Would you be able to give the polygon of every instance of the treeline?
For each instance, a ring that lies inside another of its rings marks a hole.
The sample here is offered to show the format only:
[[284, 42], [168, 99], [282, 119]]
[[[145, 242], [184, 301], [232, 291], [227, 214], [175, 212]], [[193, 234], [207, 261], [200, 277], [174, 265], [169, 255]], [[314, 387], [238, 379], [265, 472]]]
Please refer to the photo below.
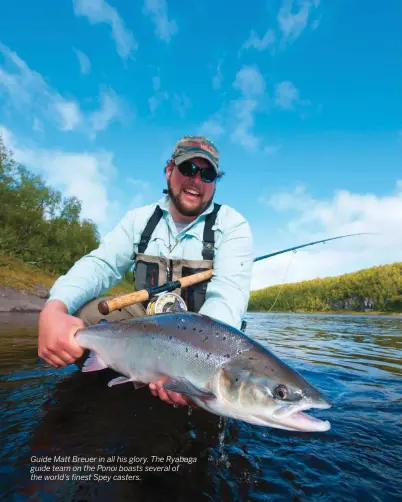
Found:
[[313, 280], [290, 284], [274, 286], [252, 292], [248, 309], [252, 311], [302, 311], [308, 312], [345, 310], [360, 311], [402, 312], [402, 263], [396, 263], [391, 265], [377, 266], [340, 276]]
[[80, 218], [81, 212], [81, 202], [75, 197], [62, 197], [61, 193], [46, 185], [43, 179], [15, 162], [11, 151], [7, 149], [0, 135], [0, 253], [17, 257], [30, 264], [57, 274], [66, 273], [76, 260], [97, 247], [100, 241], [100, 237], [96, 225], [90, 220]]

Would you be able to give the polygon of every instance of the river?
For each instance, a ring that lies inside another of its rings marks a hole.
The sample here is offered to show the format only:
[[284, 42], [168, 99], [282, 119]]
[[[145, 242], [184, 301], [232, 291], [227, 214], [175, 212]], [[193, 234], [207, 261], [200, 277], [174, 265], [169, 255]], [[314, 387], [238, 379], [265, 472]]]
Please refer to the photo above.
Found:
[[[272, 314], [249, 313], [247, 334], [257, 339], [319, 388], [333, 405], [331, 409], [309, 412], [331, 422], [331, 430], [323, 433], [300, 433], [255, 426], [231, 420], [222, 420], [201, 410], [170, 406], [151, 396], [147, 388], [134, 390], [130, 384], [106, 387], [111, 377], [110, 370], [83, 374], [73, 365], [58, 371], [48, 366], [37, 357], [36, 314], [0, 314], [1, 347], [0, 352], [1, 405], [0, 500], [69, 501], [218, 501], [222, 500], [273, 501], [390, 501], [402, 499], [402, 319], [398, 317], [345, 315]], [[115, 462], [118, 455], [125, 466], [139, 464], [139, 458], [170, 456], [181, 464], [176, 472], [136, 472], [140, 479], [128, 481], [97, 480], [72, 480], [71, 461], [68, 481], [64, 470], [59, 480], [46, 480], [43, 472], [30, 473], [32, 466], [48, 465], [52, 469], [54, 456], [83, 458], [80, 466], [93, 462], [91, 469], [100, 464], [99, 457]]]

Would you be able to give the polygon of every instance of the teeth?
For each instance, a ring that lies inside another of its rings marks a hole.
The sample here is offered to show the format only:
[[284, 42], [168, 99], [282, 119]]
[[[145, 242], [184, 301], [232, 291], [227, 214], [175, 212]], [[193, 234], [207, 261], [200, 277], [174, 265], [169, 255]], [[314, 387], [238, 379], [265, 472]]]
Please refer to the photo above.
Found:
[[197, 195], [198, 197], [199, 193], [193, 190], [186, 189], [185, 191], [191, 194], [196, 195]]

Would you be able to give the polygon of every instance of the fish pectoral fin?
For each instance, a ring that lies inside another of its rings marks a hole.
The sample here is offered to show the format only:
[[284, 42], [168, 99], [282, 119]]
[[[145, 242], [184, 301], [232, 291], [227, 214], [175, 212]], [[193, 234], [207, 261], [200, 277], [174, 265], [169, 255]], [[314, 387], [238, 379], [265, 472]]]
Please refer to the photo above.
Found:
[[203, 399], [215, 399], [216, 395], [208, 391], [197, 387], [184, 377], [179, 377], [164, 383], [163, 386], [167, 390], [190, 396], [197, 397]]
[[93, 352], [92, 351], [84, 364], [81, 371], [84, 372], [91, 372], [100, 370], [104, 369], [108, 367], [106, 363], [101, 359], [101, 357]]
[[134, 381], [130, 378], [122, 376], [121, 376], [111, 380], [108, 384], [108, 387], [112, 387], [112, 386], [126, 383]]
[[144, 383], [139, 381], [134, 380], [131, 378], [121, 376], [113, 379], [108, 383], [108, 386], [111, 387], [115, 385], [123, 384], [125, 383], [132, 382], [134, 387], [136, 390], [143, 387], [148, 385]]

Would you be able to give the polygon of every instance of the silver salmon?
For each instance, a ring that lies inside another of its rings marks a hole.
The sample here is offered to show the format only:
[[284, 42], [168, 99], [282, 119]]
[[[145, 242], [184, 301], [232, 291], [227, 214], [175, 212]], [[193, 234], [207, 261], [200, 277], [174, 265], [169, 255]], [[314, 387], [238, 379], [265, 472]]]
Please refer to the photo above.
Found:
[[231, 326], [204, 315], [186, 312], [161, 314], [91, 326], [77, 331], [76, 340], [81, 347], [88, 349], [92, 352], [81, 371], [85, 372], [111, 368], [122, 375], [109, 382], [109, 386], [132, 382], [136, 388], [157, 380], [162, 377], [169, 377], [164, 384], [165, 389], [183, 394], [201, 408], [218, 415], [232, 418], [259, 425], [294, 431], [328, 431], [331, 423], [310, 416], [304, 412], [312, 408], [327, 409], [331, 406], [319, 391], [300, 375], [262, 345]]

